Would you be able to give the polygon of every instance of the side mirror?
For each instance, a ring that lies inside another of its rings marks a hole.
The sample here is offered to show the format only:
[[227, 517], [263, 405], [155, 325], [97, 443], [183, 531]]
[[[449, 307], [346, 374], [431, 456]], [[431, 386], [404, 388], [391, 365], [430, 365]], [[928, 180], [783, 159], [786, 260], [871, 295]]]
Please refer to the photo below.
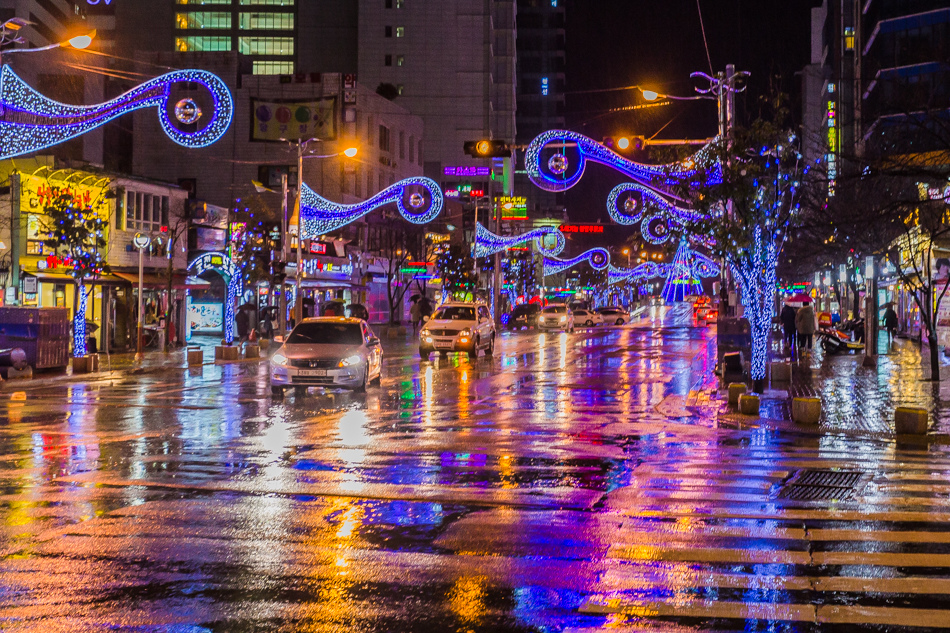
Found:
[[430, 317], [428, 316], [423, 316], [422, 319], [423, 322], [428, 322], [430, 319]]
[[368, 341], [368, 345], [371, 346], [377, 346], [381, 343], [379, 338], [374, 336], [375, 337], [371, 337]]

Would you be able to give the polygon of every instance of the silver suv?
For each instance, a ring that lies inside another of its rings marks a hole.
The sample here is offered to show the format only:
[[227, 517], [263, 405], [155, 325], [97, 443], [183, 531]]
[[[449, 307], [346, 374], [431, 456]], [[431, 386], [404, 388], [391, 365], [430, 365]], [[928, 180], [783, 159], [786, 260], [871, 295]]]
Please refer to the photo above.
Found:
[[492, 355], [496, 333], [494, 323], [485, 304], [462, 302], [447, 302], [439, 307], [425, 324], [420, 333], [419, 349], [421, 358], [427, 360], [432, 352], [438, 352], [443, 355], [451, 351], [465, 351], [474, 359], [477, 355], [479, 349], [484, 349], [486, 355]]

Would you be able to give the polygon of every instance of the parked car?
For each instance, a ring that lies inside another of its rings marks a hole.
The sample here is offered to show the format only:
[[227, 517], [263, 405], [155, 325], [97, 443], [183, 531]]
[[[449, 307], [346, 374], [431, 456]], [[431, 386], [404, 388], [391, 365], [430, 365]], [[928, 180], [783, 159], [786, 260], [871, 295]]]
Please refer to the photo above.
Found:
[[583, 309], [579, 309], [577, 310], [573, 310], [574, 321], [575, 325], [579, 324], [587, 327], [591, 327], [597, 325], [601, 325], [605, 322], [603, 317], [599, 312]]
[[574, 328], [574, 319], [573, 314], [566, 305], [558, 304], [560, 305], [550, 305], [544, 308], [540, 313], [538, 317], [538, 330], [555, 329], [569, 332], [573, 332]]
[[603, 317], [604, 323], [612, 323], [616, 325], [622, 325], [630, 321], [630, 316], [628, 312], [622, 308], [618, 307], [603, 307], [596, 310]]
[[496, 333], [493, 320], [484, 304], [460, 302], [451, 302], [441, 305], [420, 330], [419, 350], [421, 358], [427, 360], [432, 352], [438, 352], [443, 355], [451, 351], [466, 351], [472, 359], [476, 357], [479, 349], [484, 349], [486, 355], [492, 355]]
[[529, 303], [516, 306], [510, 314], [507, 325], [508, 329], [514, 330], [523, 328], [537, 327], [537, 319], [543, 307], [536, 303]]
[[270, 381], [273, 395], [282, 395], [285, 387], [293, 386], [298, 393], [304, 393], [309, 386], [340, 387], [365, 391], [367, 383], [380, 381], [383, 352], [379, 341], [366, 322], [360, 319], [341, 317], [316, 317], [303, 320], [294, 327], [287, 339], [270, 359]]

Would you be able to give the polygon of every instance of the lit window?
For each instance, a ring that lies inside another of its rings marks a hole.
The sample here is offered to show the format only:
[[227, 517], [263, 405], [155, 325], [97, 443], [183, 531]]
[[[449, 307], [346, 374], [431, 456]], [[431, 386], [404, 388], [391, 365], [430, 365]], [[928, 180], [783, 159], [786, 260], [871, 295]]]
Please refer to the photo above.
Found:
[[288, 61], [254, 61], [252, 73], [256, 75], [279, 75], [294, 74], [295, 70], [294, 62]]
[[248, 55], [294, 55], [294, 39], [286, 37], [239, 37], [239, 52]]
[[291, 7], [295, 5], [295, 0], [240, 0], [238, 4], [243, 5], [281, 6]]
[[396, 66], [404, 66], [405, 62], [405, 56], [403, 55], [397, 55], [396, 58]]
[[395, 35], [398, 39], [404, 36], [404, 31], [405, 31], [404, 27], [398, 26], [400, 27], [396, 27], [395, 31]]
[[218, 52], [231, 50], [231, 38], [226, 36], [190, 36], [188, 37], [178, 37], [175, 41], [176, 50], [180, 52], [203, 51], [214, 51]]
[[190, 12], [176, 14], [176, 25], [178, 30], [201, 29], [231, 29], [231, 14], [224, 12]]
[[290, 13], [241, 13], [239, 20], [240, 28], [244, 30], [292, 30], [294, 27], [294, 14]]

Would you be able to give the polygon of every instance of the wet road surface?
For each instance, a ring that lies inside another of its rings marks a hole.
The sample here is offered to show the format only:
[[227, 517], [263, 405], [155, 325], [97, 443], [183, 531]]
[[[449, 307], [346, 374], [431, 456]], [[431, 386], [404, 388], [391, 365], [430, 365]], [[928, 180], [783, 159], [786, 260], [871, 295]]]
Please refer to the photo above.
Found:
[[313, 389], [304, 397], [271, 398], [265, 364], [243, 363], [11, 389], [0, 391], [3, 558], [0, 564], [0, 631], [557, 631], [918, 630], [950, 628], [950, 462], [945, 446], [900, 446], [891, 440], [843, 432], [801, 434], [726, 417], [713, 393], [714, 331], [686, 326], [680, 315], [657, 311], [633, 327], [610, 327], [565, 334], [514, 333], [500, 337], [494, 358], [454, 356], [422, 363], [405, 342], [387, 342], [383, 384], [364, 395]]

